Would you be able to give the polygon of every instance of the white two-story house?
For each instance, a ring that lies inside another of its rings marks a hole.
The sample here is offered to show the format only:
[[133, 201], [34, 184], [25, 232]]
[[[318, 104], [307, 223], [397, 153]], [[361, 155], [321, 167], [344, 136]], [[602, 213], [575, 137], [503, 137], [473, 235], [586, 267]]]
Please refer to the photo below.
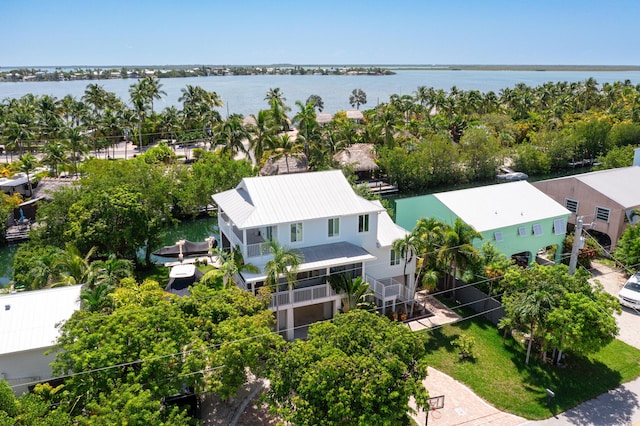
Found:
[[[298, 269], [297, 284], [291, 291], [284, 285], [273, 297], [272, 308], [278, 311], [279, 330], [287, 330], [287, 338], [293, 339], [295, 330], [316, 321], [331, 318], [341, 307], [341, 297], [333, 291], [327, 281], [327, 277], [334, 274], [349, 274], [352, 278], [363, 276], [374, 292], [376, 302], [382, 309], [395, 308], [396, 303], [414, 299], [415, 260], [411, 260], [405, 267], [405, 260], [391, 249], [393, 242], [404, 237], [408, 231], [395, 225], [380, 202], [366, 200], [355, 193], [340, 170], [246, 178], [234, 189], [213, 195], [217, 207], [222, 249], [239, 247], [246, 262], [258, 266], [260, 273], [239, 273], [236, 279], [238, 285], [254, 293], [265, 283], [265, 265], [271, 257], [267, 241], [273, 239], [286, 248], [298, 250], [303, 260]], [[406, 270], [406, 287], [404, 274]]]

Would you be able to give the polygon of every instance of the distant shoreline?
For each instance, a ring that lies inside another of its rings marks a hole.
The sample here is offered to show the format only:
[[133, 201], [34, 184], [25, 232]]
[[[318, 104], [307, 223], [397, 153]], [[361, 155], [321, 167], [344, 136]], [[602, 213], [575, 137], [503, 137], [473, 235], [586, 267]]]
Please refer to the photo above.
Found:
[[168, 69], [172, 70], [191, 69], [201, 67], [217, 69], [230, 68], [240, 69], [261, 68], [266, 68], [270, 67], [283, 69], [292, 68], [304, 68], [308, 69], [319, 68], [343, 68], [360, 69], [377, 68], [387, 70], [457, 70], [521, 71], [640, 71], [640, 65], [551, 65], [529, 64], [522, 65], [508, 64], [282, 64], [260, 65], [239, 65], [187, 64], [182, 65], [106, 65], [102, 66], [90, 65], [48, 65], [26, 66], [0, 66], [0, 72], [6, 72], [12, 70], [74, 69], [91, 70], [127, 69], [132, 70], [157, 69]]
[[423, 65], [390, 65], [385, 67], [390, 70], [435, 70], [439, 71], [446, 70], [457, 71], [462, 70], [485, 71], [596, 71], [600, 72], [613, 71], [640, 71], [640, 66], [630, 65], [557, 65]]

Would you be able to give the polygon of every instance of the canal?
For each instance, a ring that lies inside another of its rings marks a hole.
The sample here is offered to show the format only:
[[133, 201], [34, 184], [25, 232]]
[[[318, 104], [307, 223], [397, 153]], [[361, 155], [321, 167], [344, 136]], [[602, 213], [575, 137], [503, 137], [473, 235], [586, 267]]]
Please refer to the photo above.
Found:
[[[172, 245], [182, 239], [193, 241], [201, 241], [210, 236], [219, 237], [219, 233], [217, 223], [217, 219], [212, 217], [207, 217], [194, 220], [183, 221], [176, 226], [168, 228], [163, 237], [162, 245]], [[20, 244], [11, 244], [0, 246], [0, 288], [8, 285], [12, 276], [12, 270], [13, 260]], [[138, 256], [143, 257], [145, 253], [141, 252]], [[160, 260], [152, 256], [152, 261]]]

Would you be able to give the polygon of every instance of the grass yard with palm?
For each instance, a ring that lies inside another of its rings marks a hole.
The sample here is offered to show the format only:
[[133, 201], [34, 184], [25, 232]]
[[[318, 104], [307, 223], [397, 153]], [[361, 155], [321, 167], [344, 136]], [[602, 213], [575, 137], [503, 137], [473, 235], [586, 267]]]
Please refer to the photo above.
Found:
[[[589, 357], [576, 357], [568, 354], [565, 359], [566, 366], [562, 367], [546, 364], [533, 358], [528, 365], [524, 364], [526, 351], [524, 344], [509, 336], [503, 339], [503, 333], [491, 324], [481, 319], [474, 318], [455, 324], [423, 332], [427, 338], [427, 358], [429, 365], [468, 385], [475, 393], [499, 409], [529, 419], [544, 419], [575, 406], [621, 384], [640, 376], [640, 351], [618, 340], [614, 341]], [[475, 341], [475, 359], [460, 360], [457, 348], [451, 343], [462, 334], [473, 337]], [[555, 392], [555, 396], [548, 407], [546, 391], [547, 387]]]

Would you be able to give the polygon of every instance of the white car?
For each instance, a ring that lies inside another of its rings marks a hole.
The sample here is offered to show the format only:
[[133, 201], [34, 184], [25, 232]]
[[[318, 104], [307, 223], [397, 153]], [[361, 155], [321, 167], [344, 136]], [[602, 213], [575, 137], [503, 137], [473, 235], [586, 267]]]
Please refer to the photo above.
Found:
[[622, 305], [634, 309], [640, 309], [640, 271], [630, 277], [618, 294], [618, 299]]

